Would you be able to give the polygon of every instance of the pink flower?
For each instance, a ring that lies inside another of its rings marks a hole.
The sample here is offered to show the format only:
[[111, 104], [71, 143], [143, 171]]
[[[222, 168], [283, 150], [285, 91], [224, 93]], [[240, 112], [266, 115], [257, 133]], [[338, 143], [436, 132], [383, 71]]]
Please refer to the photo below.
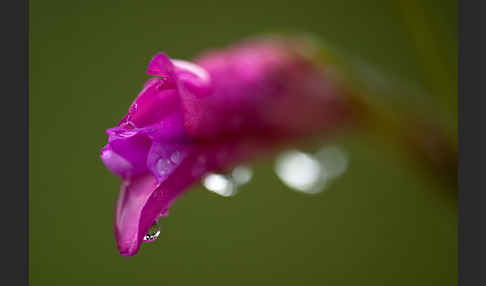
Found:
[[116, 127], [107, 130], [108, 144], [102, 149], [101, 157], [108, 169], [122, 177], [123, 181], [116, 206], [114, 231], [118, 248], [122, 255], [129, 256], [136, 254], [146, 234], [157, 219], [168, 214], [169, 207], [180, 195], [210, 171], [222, 171], [291, 140], [330, 130], [348, 118], [348, 112], [337, 86], [307, 57], [312, 47], [294, 39], [272, 38], [260, 38], [243, 42], [223, 50], [212, 51], [195, 60], [194, 63], [172, 59], [162, 53], [155, 55], [149, 64], [147, 74], [154, 76], [146, 82], [144, 87], [130, 107], [127, 114]]

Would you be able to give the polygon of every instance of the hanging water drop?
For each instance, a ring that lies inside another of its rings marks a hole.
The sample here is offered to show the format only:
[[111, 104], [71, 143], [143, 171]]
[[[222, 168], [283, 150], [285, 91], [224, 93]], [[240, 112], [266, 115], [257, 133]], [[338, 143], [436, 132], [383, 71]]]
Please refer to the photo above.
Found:
[[153, 224], [151, 228], [149, 229], [148, 233], [144, 236], [143, 241], [146, 242], [152, 242], [158, 239], [158, 238], [160, 234], [160, 226], [157, 220], [153, 223]]

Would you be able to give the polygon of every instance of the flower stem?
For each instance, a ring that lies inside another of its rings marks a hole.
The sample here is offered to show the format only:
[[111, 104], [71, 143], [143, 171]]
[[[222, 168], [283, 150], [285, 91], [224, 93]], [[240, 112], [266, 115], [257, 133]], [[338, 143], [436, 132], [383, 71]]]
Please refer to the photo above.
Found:
[[457, 125], [453, 115], [440, 113], [440, 103], [430, 101], [430, 97], [399, 82], [394, 81], [362, 61], [354, 60], [348, 55], [343, 55], [327, 45], [319, 44], [320, 49], [315, 58], [325, 73], [334, 78], [338, 82], [351, 110], [351, 119], [354, 130], [358, 130], [381, 139], [383, 143], [398, 148], [406, 154], [415, 162], [417, 167], [427, 170], [448, 187], [448, 195], [457, 201], [457, 180], [458, 152]]

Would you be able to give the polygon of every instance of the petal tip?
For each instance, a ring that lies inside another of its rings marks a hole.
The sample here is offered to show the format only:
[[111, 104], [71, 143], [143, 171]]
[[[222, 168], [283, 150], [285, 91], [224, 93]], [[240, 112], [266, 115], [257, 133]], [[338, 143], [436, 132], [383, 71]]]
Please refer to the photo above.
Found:
[[120, 255], [125, 257], [129, 257], [133, 256], [137, 254], [140, 247], [140, 246], [136, 244], [132, 245], [123, 245], [119, 244], [117, 245]]
[[173, 64], [168, 56], [164, 53], [160, 52], [155, 55], [151, 60], [148, 66], [147, 70], [147, 74], [157, 76], [161, 76], [168, 77], [172, 75], [174, 67]]

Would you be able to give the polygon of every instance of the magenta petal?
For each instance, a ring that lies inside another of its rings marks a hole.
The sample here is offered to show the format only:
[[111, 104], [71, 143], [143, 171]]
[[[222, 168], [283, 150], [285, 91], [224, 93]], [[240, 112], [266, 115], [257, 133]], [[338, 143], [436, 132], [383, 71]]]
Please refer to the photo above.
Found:
[[152, 193], [157, 187], [155, 178], [151, 174], [146, 174], [130, 181], [123, 181], [116, 205], [115, 216], [115, 224], [114, 229], [117, 245], [119, 250], [122, 255], [127, 256], [132, 255], [138, 251], [140, 243], [138, 243], [139, 233], [139, 227], [141, 210]]
[[147, 74], [156, 76], [171, 77], [173, 76], [174, 71], [174, 67], [169, 57], [164, 53], [158, 53], [153, 57], [148, 66], [147, 70]]
[[180, 60], [173, 60], [175, 67], [175, 72], [177, 77], [179, 90], [183, 89], [196, 95], [200, 97], [207, 96], [211, 91], [211, 78], [209, 73], [203, 68], [193, 63], [188, 62]]
[[129, 123], [133, 127], [140, 128], [159, 122], [169, 115], [178, 112], [180, 104], [179, 96], [176, 90], [170, 87], [170, 85], [165, 81], [159, 78], [151, 79], [146, 83], [144, 87], [130, 107], [128, 113], [120, 123], [119, 126]]
[[129, 161], [122, 157], [111, 149], [112, 148], [108, 145], [102, 149], [101, 158], [104, 163], [111, 172], [118, 174], [122, 177], [128, 177], [130, 173], [133, 168], [133, 166]]
[[147, 134], [152, 140], [157, 141], [180, 142], [185, 136], [185, 130], [184, 130], [182, 117], [179, 113], [174, 113], [164, 117], [164, 120], [152, 125], [145, 129]]
[[184, 119], [184, 125], [190, 137], [206, 140], [239, 136], [257, 136], [294, 137], [298, 135], [308, 135], [342, 120], [344, 113], [340, 92], [336, 84], [327, 79], [318, 67], [304, 58], [297, 56], [293, 50], [281, 43], [269, 41], [257, 41], [206, 54], [195, 62], [211, 75], [211, 92], [209, 96], [200, 96], [200, 92], [189, 89], [181, 89], [181, 102]]
[[123, 183], [116, 206], [115, 232], [118, 249], [123, 256], [131, 256], [137, 252], [146, 234], [157, 219], [168, 214], [169, 208], [176, 198], [209, 172], [220, 172], [266, 151], [270, 151], [280, 144], [338, 126], [349, 119], [347, 105], [341, 98], [342, 92], [337, 83], [328, 77], [293, 45], [286, 41], [259, 40], [244, 43], [225, 49], [208, 53], [194, 63], [171, 59], [162, 52], [154, 56], [148, 66], [147, 73], [156, 77], [149, 79], [130, 107], [126, 115], [115, 128], [107, 129], [108, 143], [102, 150], [101, 159], [110, 170], [123, 178]]
[[124, 178], [132, 177], [147, 172], [147, 168], [146, 161], [148, 153], [152, 144], [150, 138], [141, 132], [136, 130], [126, 130], [119, 127], [115, 127], [106, 131], [109, 135], [109, 143], [103, 148], [101, 156], [104, 163], [108, 166], [110, 170]]
[[[220, 145], [212, 145], [200, 146], [195, 149], [185, 149], [186, 154], [176, 160], [179, 161], [168, 175], [163, 177], [159, 184], [156, 177], [150, 173], [135, 178], [131, 180], [125, 180], [122, 185], [116, 206], [115, 217], [115, 232], [118, 249], [123, 256], [131, 256], [136, 254], [146, 234], [157, 219], [168, 214], [168, 210], [174, 200], [193, 184], [199, 182], [203, 175], [212, 170], [228, 168], [234, 162], [242, 160], [251, 144], [237, 144], [228, 143]], [[164, 150], [169, 154], [173, 150]]]
[[153, 142], [152, 146], [149, 152], [147, 160], [147, 166], [155, 176], [158, 182], [162, 182], [172, 173], [189, 154], [191, 148], [182, 143], [162, 142]]

